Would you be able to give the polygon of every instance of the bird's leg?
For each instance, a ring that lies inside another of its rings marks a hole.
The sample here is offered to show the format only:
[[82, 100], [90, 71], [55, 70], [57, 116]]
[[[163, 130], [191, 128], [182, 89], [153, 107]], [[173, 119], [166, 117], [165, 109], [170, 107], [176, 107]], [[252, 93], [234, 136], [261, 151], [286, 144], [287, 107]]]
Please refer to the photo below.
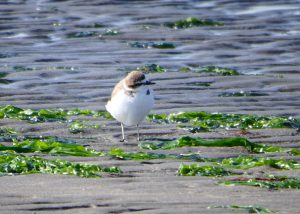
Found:
[[121, 142], [125, 142], [125, 138], [124, 129], [123, 123], [121, 123], [122, 137], [123, 138], [119, 141]]
[[135, 125], [137, 126], [137, 141], [140, 141], [139, 126], [139, 124]]

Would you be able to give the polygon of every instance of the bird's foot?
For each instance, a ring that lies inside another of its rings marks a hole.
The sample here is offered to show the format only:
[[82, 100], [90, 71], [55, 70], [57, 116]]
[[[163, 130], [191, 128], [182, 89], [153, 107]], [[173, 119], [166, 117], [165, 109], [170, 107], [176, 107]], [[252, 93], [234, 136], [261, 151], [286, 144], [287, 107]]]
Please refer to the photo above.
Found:
[[120, 142], [122, 142], [126, 143], [128, 141], [125, 139], [120, 139]]

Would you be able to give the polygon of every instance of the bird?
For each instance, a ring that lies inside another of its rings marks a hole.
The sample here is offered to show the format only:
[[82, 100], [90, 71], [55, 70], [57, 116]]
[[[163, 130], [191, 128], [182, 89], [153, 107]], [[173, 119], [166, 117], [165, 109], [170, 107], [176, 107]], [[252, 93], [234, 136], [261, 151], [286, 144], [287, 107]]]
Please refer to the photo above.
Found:
[[114, 118], [121, 123], [122, 139], [119, 141], [126, 142], [125, 137], [124, 130], [124, 126], [137, 126], [137, 140], [140, 141], [139, 126], [140, 124], [152, 109], [154, 104], [154, 98], [153, 91], [149, 86], [155, 84], [154, 82], [148, 80], [143, 72], [134, 70], [128, 73], [126, 77], [119, 81], [115, 86], [112, 92], [111, 97], [108, 101], [106, 105], [106, 109], [112, 116]]

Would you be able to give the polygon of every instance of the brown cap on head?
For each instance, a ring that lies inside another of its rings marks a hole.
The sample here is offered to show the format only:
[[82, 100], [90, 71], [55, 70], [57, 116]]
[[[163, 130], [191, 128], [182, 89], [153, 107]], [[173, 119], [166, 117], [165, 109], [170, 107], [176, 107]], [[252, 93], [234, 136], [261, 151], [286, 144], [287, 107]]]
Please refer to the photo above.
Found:
[[136, 84], [142, 82], [144, 79], [145, 81], [145, 76], [142, 72], [138, 71], [133, 71], [131, 72], [126, 76], [125, 80], [125, 84], [129, 87], [134, 87], [139, 85], [140, 84]]

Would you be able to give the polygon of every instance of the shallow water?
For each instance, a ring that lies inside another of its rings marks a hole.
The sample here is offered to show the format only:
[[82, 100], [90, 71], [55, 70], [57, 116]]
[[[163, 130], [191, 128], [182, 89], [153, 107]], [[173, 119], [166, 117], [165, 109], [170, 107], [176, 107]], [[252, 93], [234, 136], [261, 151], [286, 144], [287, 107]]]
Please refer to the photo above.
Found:
[[[3, 92], [4, 103], [13, 104], [9, 101], [14, 100], [14, 104], [27, 105], [33, 104], [61, 106], [63, 102], [65, 106], [74, 106], [74, 102], [84, 106], [86, 102], [105, 102], [110, 93], [112, 86], [129, 70], [151, 63], [158, 64], [167, 68], [168, 72], [176, 71], [180, 68], [186, 66], [208, 66], [212, 65], [232, 68], [246, 74], [263, 74], [271, 72], [291, 73], [299, 72], [300, 40], [300, 30], [299, 25], [300, 1], [166, 1], [87, 1], [50, 1], [42, 0], [16, 1], [12, 0], [0, 3], [0, 72], [10, 73], [6, 78], [14, 82], [7, 84], [0, 84]], [[224, 26], [213, 27], [207, 26], [176, 30], [165, 27], [163, 23], [176, 21], [190, 16], [217, 21], [224, 22]], [[131, 47], [128, 43], [136, 41], [145, 42], [170, 42], [176, 45], [176, 49], [147, 49]], [[117, 30], [116, 35], [104, 35], [109, 30]], [[172, 79], [176, 78], [171, 75], [166, 78]], [[58, 105], [52, 104], [54, 99]], [[77, 38], [72, 37], [77, 34]]]

